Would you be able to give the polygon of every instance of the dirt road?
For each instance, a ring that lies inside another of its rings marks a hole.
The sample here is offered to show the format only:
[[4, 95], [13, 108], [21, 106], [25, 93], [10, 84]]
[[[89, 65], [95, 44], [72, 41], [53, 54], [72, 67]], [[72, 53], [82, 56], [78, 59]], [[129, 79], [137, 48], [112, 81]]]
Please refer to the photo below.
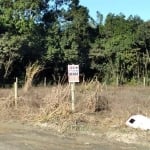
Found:
[[137, 144], [138, 145], [132, 144], [128, 144], [120, 142], [114, 142], [115, 140], [109, 141], [111, 140], [106, 139], [106, 137], [100, 137], [94, 134], [93, 135], [77, 134], [66, 135], [57, 133], [53, 131], [47, 129], [43, 129], [39, 127], [34, 127], [29, 125], [25, 125], [17, 123], [11, 122], [2, 122], [4, 123], [0, 123], [0, 150], [146, 150], [150, 149], [150, 147]]

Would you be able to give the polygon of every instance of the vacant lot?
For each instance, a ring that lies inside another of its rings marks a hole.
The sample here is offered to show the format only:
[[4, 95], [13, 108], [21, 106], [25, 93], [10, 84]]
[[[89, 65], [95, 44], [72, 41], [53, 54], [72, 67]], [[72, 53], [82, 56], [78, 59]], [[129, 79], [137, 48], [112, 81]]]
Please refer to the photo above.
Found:
[[[87, 83], [76, 85], [75, 96], [76, 101], [75, 106], [76, 111], [73, 113], [71, 112], [70, 91], [69, 85], [59, 85], [48, 87], [38, 87], [30, 89], [29, 91], [25, 93], [19, 88], [17, 103], [15, 103], [13, 89], [0, 89], [0, 115], [1, 119], [0, 128], [0, 149], [14, 149], [24, 149], [22, 150], [31, 149], [35, 150], [49, 149], [50, 146], [53, 149], [100, 149], [100, 146], [103, 150], [116, 149], [149, 149], [150, 147], [149, 143], [150, 139], [150, 131], [142, 131], [129, 128], [125, 126], [125, 121], [133, 114], [142, 114], [150, 117], [150, 87], [115, 87], [105, 86], [95, 82], [91, 82]], [[13, 143], [18, 143], [17, 145]]]

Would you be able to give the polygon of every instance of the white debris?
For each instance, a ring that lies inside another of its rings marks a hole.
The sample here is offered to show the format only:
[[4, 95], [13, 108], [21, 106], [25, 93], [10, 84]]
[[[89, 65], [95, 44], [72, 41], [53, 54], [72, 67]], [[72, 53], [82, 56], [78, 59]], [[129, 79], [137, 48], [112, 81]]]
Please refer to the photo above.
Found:
[[126, 125], [133, 128], [138, 128], [144, 130], [150, 130], [150, 118], [146, 117], [142, 115], [134, 115], [132, 116], [126, 121]]

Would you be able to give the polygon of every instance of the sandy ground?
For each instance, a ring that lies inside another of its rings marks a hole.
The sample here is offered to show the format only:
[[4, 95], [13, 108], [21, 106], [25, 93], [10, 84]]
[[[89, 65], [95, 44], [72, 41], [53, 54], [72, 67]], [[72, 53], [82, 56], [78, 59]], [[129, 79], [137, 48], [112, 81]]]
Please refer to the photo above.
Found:
[[140, 141], [135, 141], [136, 137], [134, 136], [129, 138], [127, 134], [120, 135], [116, 132], [114, 131], [110, 131], [106, 133], [105, 134], [100, 132], [95, 133], [89, 132], [79, 133], [65, 134], [60, 133], [44, 128], [44, 129], [40, 127], [22, 124], [18, 123], [10, 122], [1, 122], [0, 125], [0, 150], [149, 150], [150, 146], [146, 143], [138, 142]]

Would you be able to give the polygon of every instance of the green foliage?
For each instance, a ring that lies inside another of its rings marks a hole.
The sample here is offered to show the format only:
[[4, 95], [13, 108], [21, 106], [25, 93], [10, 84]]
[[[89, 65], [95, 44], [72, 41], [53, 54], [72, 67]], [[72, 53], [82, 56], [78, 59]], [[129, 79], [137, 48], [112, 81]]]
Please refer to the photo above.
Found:
[[86, 70], [88, 67], [89, 59], [88, 61], [89, 46], [90, 38], [89, 33], [89, 29], [88, 31], [89, 26], [88, 21], [89, 17], [87, 8], [79, 5], [78, 1], [72, 1], [72, 5], [70, 5], [70, 9], [66, 12], [64, 16], [66, 20], [65, 25], [65, 27], [63, 31], [61, 43], [61, 46], [64, 53], [64, 58], [66, 63], [76, 63], [80, 65], [81, 71]]
[[0, 72], [1, 70], [0, 77], [15, 77], [17, 68], [20, 70], [20, 76], [24, 76], [26, 66], [31, 63], [38, 61], [45, 67], [44, 75], [50, 74], [50, 76], [61, 76], [66, 72], [67, 64], [79, 64], [81, 73], [85, 74], [86, 77], [98, 76], [98, 80], [109, 83], [114, 83], [118, 80], [120, 84], [130, 82], [131, 84], [137, 80], [141, 81], [143, 77], [150, 78], [150, 21], [144, 22], [140, 17], [131, 15], [127, 19], [124, 14], [121, 13], [117, 15], [110, 13], [107, 15], [105, 20], [103, 20], [103, 15], [97, 10], [97, 19], [96, 21], [89, 16], [88, 8], [80, 5], [78, 0], [32, 0], [27, 2], [22, 0], [0, 0]]
[[14, 35], [8, 34], [10, 33], [6, 33], [2, 35], [1, 34], [0, 41], [0, 60], [1, 68], [1, 72], [3, 75], [5, 79], [8, 75], [10, 75], [12, 71], [14, 66], [13, 66], [16, 61], [21, 61], [22, 57], [21, 52], [22, 45], [24, 41], [24, 38], [20, 36]]

